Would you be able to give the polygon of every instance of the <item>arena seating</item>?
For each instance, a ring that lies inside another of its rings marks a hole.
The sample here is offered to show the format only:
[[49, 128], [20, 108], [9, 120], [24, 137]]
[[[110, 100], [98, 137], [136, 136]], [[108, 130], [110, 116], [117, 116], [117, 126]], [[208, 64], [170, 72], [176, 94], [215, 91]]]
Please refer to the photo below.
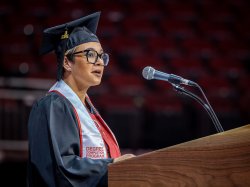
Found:
[[[156, 139], [161, 140], [164, 136], [163, 129], [174, 139], [162, 141], [165, 142], [157, 145], [165, 146], [180, 142], [192, 137], [186, 134], [196, 132], [195, 136], [201, 136], [203, 128], [195, 130], [202, 122], [210, 120], [202, 118], [192, 122], [192, 115], [206, 114], [195, 102], [177, 94], [168, 83], [160, 81], [147, 81], [142, 78], [141, 71], [146, 66], [151, 66], [161, 71], [173, 73], [198, 82], [204, 90], [219, 116], [225, 129], [229, 129], [237, 123], [242, 124], [249, 122], [249, 111], [247, 107], [250, 103], [249, 94], [250, 32], [249, 0], [231, 0], [218, 2], [214, 0], [190, 1], [156, 0], [151, 2], [140, 0], [118, 0], [113, 2], [104, 0], [89, 0], [85, 1], [69, 0], [28, 0], [24, 2], [17, 0], [2, 0], [0, 4], [0, 18], [1, 22], [0, 35], [1, 39], [0, 52], [0, 76], [4, 78], [11, 77], [55, 79], [56, 75], [56, 60], [52, 53], [43, 57], [39, 56], [39, 46], [41, 42], [42, 29], [75, 19], [87, 14], [100, 10], [102, 14], [99, 25], [98, 34], [104, 48], [111, 56], [110, 66], [106, 68], [103, 84], [100, 88], [92, 89], [90, 93], [99, 107], [109, 119], [114, 130], [119, 133], [119, 128], [126, 130], [126, 124], [130, 123], [128, 135], [132, 131], [134, 126], [138, 125], [137, 131], [140, 135], [140, 139], [134, 135], [126, 146], [126, 135], [120, 139], [125, 147], [133, 146], [131, 142], [140, 141], [135, 146], [140, 147], [154, 147]], [[150, 114], [152, 127], [142, 121]], [[123, 127], [118, 126], [120, 121], [125, 118], [131, 119], [123, 123]], [[171, 136], [183, 136], [182, 141]], [[192, 114], [189, 113], [190, 105], [194, 107]], [[152, 133], [150, 137], [142, 133]], [[165, 121], [171, 125], [166, 126]], [[181, 130], [183, 135], [178, 135]]]

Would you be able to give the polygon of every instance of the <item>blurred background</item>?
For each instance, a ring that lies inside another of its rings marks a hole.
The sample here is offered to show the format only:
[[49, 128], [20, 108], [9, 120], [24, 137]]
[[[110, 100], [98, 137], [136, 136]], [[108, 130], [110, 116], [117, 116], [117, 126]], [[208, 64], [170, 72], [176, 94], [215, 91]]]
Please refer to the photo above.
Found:
[[[26, 186], [26, 162], [28, 157], [27, 128], [27, 123], [30, 110], [34, 101], [45, 95], [56, 79], [56, 60], [53, 53], [43, 56], [39, 56], [39, 49], [43, 29], [73, 20], [97, 11], [102, 12], [97, 33], [104, 49], [111, 57], [110, 65], [106, 68], [102, 84], [90, 90], [89, 94], [93, 102], [116, 136], [123, 153], [131, 152], [137, 155], [216, 133], [215, 127], [206, 112], [198, 103], [184, 95], [178, 94], [169, 83], [155, 80], [148, 81], [142, 78], [141, 71], [146, 66], [151, 66], [160, 71], [176, 74], [196, 82], [201, 86], [214, 109], [224, 129], [227, 130], [248, 124], [250, 120], [250, 91], [249, 87], [250, 55], [250, 0], [156, 0], [152, 1], [138, 0], [119, 0], [115, 1], [99, 0], [25, 0], [1, 0], [0, 5], [0, 138], [0, 163], [1, 181], [9, 186]], [[198, 90], [191, 89], [198, 94]]]

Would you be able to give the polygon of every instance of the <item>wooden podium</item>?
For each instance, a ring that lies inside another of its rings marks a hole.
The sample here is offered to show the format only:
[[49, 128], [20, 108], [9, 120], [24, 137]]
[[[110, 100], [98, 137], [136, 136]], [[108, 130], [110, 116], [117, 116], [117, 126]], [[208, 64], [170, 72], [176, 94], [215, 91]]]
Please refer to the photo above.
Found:
[[208, 187], [206, 186], [219, 187], [246, 186], [250, 187], [250, 124], [242, 127], [198, 139], [162, 149], [119, 162], [110, 165], [108, 170], [109, 172], [108, 176], [109, 187], [147, 187], [151, 186], [156, 187], [167, 186], [174, 187], [181, 186], [190, 187], [197, 186]]

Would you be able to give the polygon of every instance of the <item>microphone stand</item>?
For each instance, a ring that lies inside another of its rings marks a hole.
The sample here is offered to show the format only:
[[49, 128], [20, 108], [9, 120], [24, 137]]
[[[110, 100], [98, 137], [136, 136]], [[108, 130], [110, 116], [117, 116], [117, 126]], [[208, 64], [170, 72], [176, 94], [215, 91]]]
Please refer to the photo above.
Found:
[[172, 85], [178, 93], [183, 93], [188, 96], [194, 99], [202, 105], [209, 115], [215, 127], [217, 132], [219, 133], [224, 131], [216, 115], [208, 101], [203, 91], [197, 83], [195, 83], [195, 87], [196, 85], [200, 90], [207, 103], [206, 103], [199, 97], [195, 94], [191, 92], [183, 87], [182, 87], [178, 84], [172, 84]]
[[224, 131], [221, 124], [218, 119], [214, 111], [207, 98], [205, 95], [205, 94], [202, 89], [197, 83], [193, 82], [194, 83], [194, 87], [195, 85], [200, 91], [205, 99], [205, 100], [210, 108], [212, 113], [213, 113], [213, 115], [216, 121], [217, 125], [221, 130], [222, 131]]

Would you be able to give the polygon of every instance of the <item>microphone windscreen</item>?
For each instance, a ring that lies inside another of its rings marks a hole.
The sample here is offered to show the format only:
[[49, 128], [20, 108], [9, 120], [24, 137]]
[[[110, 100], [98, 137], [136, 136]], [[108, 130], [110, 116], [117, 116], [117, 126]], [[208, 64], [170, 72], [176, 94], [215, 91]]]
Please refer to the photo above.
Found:
[[145, 79], [150, 80], [154, 78], [154, 75], [155, 69], [149, 66], [148, 66], [144, 68], [142, 72], [142, 74]]

